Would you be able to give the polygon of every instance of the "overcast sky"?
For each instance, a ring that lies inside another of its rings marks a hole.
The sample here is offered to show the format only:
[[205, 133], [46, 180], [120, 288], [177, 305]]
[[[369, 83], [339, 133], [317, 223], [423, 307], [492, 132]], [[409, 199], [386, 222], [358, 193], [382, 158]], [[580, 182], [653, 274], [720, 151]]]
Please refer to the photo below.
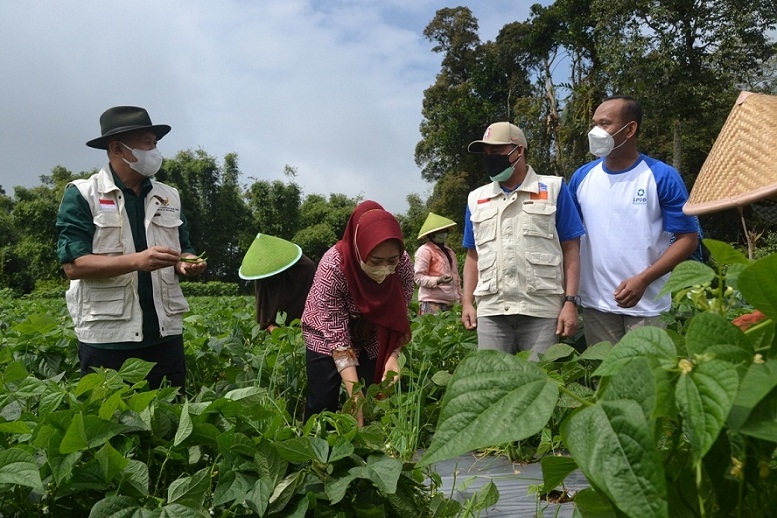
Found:
[[[182, 149], [202, 149], [222, 163], [225, 153], [237, 152], [243, 183], [283, 178], [284, 164], [298, 168], [297, 180], [306, 195], [340, 193], [377, 200], [394, 213], [407, 211], [406, 195], [416, 192], [426, 199], [432, 187], [421, 179], [413, 151], [419, 140], [423, 91], [434, 82], [441, 59], [421, 33], [440, 8], [464, 4], [425, 0], [205, 0], [177, 1], [39, 0], [5, 1], [0, 2], [0, 185], [11, 195], [15, 186], [34, 186], [58, 164], [75, 173], [101, 167], [107, 162], [104, 152], [85, 147], [85, 142], [100, 135], [99, 114], [115, 105], [138, 105], [147, 108], [154, 123], [171, 124], [172, 132], [158, 143], [160, 151], [169, 158]], [[527, 20], [532, 0], [480, 0], [465, 2], [479, 21], [481, 41], [494, 40], [504, 23]]]

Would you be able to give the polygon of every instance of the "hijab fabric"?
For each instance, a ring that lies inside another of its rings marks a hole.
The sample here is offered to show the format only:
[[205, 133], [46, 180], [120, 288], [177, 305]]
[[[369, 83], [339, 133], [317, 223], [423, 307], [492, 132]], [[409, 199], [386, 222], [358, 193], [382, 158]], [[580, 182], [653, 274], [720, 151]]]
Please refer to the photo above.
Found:
[[400, 246], [400, 253], [404, 252], [402, 231], [396, 218], [379, 204], [369, 199], [356, 207], [349, 220], [343, 237], [335, 246], [340, 252], [342, 259], [341, 268], [344, 274], [350, 294], [363, 318], [373, 323], [376, 329], [379, 347], [374, 382], [380, 383], [386, 361], [391, 353], [408, 342], [410, 338], [410, 327], [401, 279], [395, 274], [389, 275], [383, 283], [379, 284], [368, 277], [361, 269], [360, 261], [365, 261], [376, 246], [391, 238], [397, 240]]

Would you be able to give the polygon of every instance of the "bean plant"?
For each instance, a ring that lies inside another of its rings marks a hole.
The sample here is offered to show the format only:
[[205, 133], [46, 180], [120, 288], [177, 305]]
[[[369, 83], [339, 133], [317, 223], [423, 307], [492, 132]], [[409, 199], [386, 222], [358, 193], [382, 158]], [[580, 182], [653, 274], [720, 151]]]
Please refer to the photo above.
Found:
[[[752, 262], [726, 243], [704, 240], [713, 257], [713, 267], [692, 260], [676, 267], [665, 289], [692, 303], [685, 310], [692, 310], [666, 329], [651, 327], [635, 328], [614, 346], [603, 341], [580, 354], [571, 347], [557, 345], [537, 363], [495, 351], [481, 351], [464, 358], [449, 381], [433, 441], [417, 465], [424, 466], [470, 451], [534, 436], [545, 429], [558, 430], [558, 454], [542, 457], [543, 493], [560, 486], [571, 471], [581, 469], [591, 486], [573, 497], [577, 516], [680, 517], [771, 517], [777, 505], [777, 342], [774, 323], [777, 318], [777, 253]], [[743, 330], [744, 304], [764, 317]], [[589, 379], [581, 375], [592, 361], [594, 368]]]

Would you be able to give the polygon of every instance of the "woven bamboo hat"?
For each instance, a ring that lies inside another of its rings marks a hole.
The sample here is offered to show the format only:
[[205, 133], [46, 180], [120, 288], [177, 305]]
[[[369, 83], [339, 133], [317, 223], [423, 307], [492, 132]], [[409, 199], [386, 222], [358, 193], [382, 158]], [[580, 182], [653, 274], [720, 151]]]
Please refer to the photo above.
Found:
[[418, 239], [421, 239], [425, 236], [456, 225], [454, 221], [439, 215], [430, 212], [421, 228], [419, 232]]
[[683, 211], [689, 215], [696, 215], [749, 205], [757, 201], [777, 195], [777, 112], [777, 96], [747, 92], [742, 91], [732, 109], [699, 173]]
[[297, 245], [281, 238], [259, 233], [250, 246], [243, 259], [238, 273], [240, 278], [246, 280], [253, 280], [265, 278], [282, 272], [296, 263], [302, 255], [302, 249]]

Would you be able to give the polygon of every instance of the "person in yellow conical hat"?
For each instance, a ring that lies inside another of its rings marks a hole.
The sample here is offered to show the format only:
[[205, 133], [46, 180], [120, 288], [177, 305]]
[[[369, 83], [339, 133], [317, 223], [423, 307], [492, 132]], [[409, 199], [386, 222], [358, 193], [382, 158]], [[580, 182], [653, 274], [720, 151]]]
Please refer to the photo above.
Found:
[[419, 233], [418, 239], [426, 238], [426, 242], [416, 251], [414, 281], [419, 287], [418, 297], [419, 303], [419, 314], [437, 313], [443, 311], [450, 311], [454, 304], [461, 301], [462, 294], [457, 262], [454, 251], [445, 244], [449, 229], [457, 224], [454, 221], [430, 212]]

